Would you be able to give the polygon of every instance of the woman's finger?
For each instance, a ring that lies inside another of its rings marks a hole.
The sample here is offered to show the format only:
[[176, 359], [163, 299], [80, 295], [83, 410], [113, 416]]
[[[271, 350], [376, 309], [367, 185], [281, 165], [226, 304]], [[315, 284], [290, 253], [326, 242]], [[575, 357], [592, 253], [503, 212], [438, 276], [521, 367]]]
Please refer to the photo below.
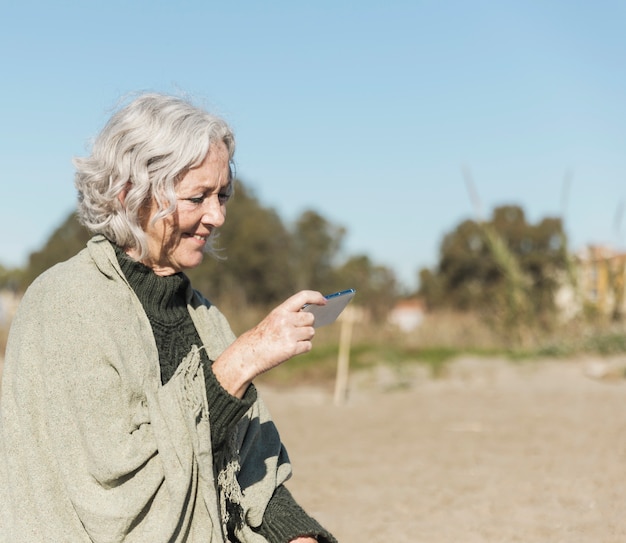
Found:
[[326, 303], [326, 299], [319, 291], [304, 290], [295, 294], [283, 302], [282, 307], [290, 311], [299, 311], [303, 306], [308, 304], [325, 305]]

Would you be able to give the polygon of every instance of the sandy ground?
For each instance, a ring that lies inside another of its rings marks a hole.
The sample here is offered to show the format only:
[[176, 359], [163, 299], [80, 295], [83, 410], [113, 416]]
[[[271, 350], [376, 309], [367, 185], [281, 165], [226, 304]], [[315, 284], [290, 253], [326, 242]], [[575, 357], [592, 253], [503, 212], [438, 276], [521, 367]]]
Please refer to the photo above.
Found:
[[[620, 372], [626, 360], [583, 360], [512, 363], [502, 361], [465, 358], [454, 362], [446, 378], [434, 380], [418, 372], [398, 374], [384, 369], [351, 377], [349, 397], [343, 406], [333, 406], [332, 390], [312, 387], [284, 391], [261, 386], [261, 391], [275, 418], [294, 465], [294, 475], [288, 486], [307, 510], [336, 535], [340, 542], [434, 542], [438, 543], [519, 542], [608, 543], [626, 541], [626, 382]], [[619, 377], [611, 378], [611, 368], [618, 368]]]

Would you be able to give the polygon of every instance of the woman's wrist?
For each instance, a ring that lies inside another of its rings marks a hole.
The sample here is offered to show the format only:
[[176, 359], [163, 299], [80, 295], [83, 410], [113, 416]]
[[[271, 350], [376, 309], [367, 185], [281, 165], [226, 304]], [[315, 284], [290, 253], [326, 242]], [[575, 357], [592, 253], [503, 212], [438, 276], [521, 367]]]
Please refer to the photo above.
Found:
[[240, 346], [237, 343], [241, 340], [237, 340], [222, 353], [212, 364], [213, 373], [220, 384], [227, 392], [236, 397], [241, 399], [244, 395], [255, 375], [250, 372], [250, 366], [242, 355]]

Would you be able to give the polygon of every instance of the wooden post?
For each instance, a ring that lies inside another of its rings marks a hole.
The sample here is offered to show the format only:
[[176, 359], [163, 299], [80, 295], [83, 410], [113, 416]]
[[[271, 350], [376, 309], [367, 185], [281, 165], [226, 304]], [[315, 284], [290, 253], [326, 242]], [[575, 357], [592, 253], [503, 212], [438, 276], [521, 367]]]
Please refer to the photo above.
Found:
[[337, 366], [334, 396], [334, 405], [341, 405], [345, 400], [347, 396], [350, 350], [353, 326], [355, 319], [355, 314], [353, 306], [347, 306], [340, 317], [341, 325], [340, 339]]

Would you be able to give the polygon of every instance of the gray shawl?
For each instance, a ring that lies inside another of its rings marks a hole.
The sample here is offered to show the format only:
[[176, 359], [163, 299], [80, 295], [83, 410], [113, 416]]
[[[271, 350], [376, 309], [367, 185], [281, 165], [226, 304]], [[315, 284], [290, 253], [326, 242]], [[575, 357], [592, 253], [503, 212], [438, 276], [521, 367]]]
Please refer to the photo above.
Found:
[[[214, 474], [205, 384], [198, 348], [192, 349], [168, 384], [161, 386], [157, 349], [147, 316], [121, 271], [110, 243], [98, 235], [75, 257], [48, 270], [29, 287], [14, 319], [7, 347], [0, 401], [0, 543], [159, 542], [216, 543], [224, 541], [224, 494], [242, 506], [246, 522], [237, 535], [244, 543], [264, 543], [265, 539], [250, 529], [259, 525], [268, 502], [276, 487], [288, 478], [292, 471], [276, 430], [261, 400], [257, 401], [239, 423], [229, 441], [230, 461], [220, 473]], [[188, 308], [210, 358], [214, 361], [234, 338], [226, 320], [216, 308], [190, 288], [188, 294]], [[216, 475], [222, 497], [216, 490]]]

